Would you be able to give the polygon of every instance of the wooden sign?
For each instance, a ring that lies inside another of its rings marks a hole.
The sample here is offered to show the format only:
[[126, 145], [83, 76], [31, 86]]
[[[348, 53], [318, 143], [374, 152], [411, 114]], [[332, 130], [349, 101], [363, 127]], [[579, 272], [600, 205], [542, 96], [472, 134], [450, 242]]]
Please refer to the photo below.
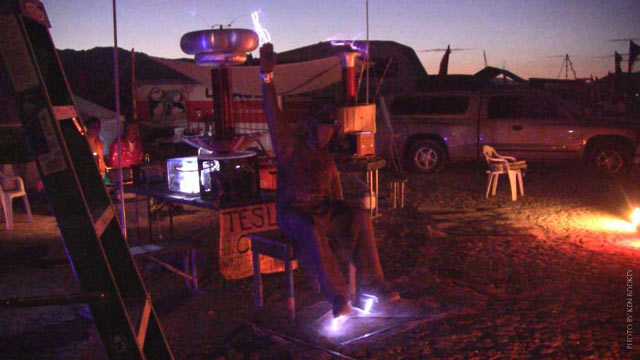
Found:
[[[253, 275], [252, 262], [252, 254], [250, 249], [251, 241], [246, 234], [277, 229], [275, 203], [267, 203], [240, 207], [223, 209], [218, 212], [220, 228], [219, 245], [219, 270], [226, 279], [240, 279]], [[261, 273], [270, 273], [284, 271], [283, 263], [279, 260], [268, 257], [261, 256]]]

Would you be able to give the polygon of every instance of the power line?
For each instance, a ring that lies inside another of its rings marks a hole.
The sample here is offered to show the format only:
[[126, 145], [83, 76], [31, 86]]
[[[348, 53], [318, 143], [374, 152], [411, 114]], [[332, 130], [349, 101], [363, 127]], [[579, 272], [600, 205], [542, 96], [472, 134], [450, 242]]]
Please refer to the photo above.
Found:
[[[428, 49], [420, 50], [420, 52], [440, 52], [445, 51], [448, 49], [446, 48], [431, 48], [433, 49]], [[475, 48], [451, 48], [450, 51], [461, 51], [474, 50], [478, 50]]]
[[639, 39], [637, 38], [620, 38], [616, 39], [612, 39], [609, 41], [614, 42], [625, 42]]

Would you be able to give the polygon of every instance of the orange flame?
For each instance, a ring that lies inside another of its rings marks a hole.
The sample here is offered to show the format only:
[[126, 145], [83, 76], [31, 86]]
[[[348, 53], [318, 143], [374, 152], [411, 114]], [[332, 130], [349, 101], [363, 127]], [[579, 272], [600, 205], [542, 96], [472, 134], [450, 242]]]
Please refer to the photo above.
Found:
[[640, 208], [636, 208], [633, 212], [631, 216], [631, 221], [634, 227], [637, 227], [640, 223]]

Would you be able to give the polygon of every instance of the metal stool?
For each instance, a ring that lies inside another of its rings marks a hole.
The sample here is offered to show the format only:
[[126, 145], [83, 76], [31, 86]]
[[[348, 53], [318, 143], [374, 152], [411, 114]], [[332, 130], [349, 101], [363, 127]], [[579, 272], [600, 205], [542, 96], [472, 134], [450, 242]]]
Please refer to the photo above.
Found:
[[[254, 305], [259, 307], [263, 306], [263, 289], [260, 266], [260, 255], [267, 256], [284, 261], [285, 286], [287, 290], [287, 315], [291, 320], [295, 320], [295, 300], [292, 263], [296, 259], [293, 248], [293, 242], [288, 238], [281, 234], [279, 230], [270, 230], [263, 232], [248, 234], [247, 235], [251, 240], [251, 246], [253, 265], [254, 299]], [[354, 300], [356, 292], [356, 273], [355, 266], [349, 262], [349, 297]]]
[[404, 208], [405, 204], [405, 185], [408, 181], [406, 177], [401, 174], [395, 173], [391, 175], [390, 184], [389, 182], [390, 191], [392, 194], [393, 208], [397, 208], [399, 203], [399, 208]]

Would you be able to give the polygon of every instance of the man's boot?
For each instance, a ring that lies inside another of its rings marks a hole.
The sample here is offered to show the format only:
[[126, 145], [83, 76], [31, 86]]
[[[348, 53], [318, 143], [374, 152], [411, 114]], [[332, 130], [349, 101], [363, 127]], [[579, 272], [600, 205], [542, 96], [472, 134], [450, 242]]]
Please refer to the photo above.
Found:
[[338, 295], [334, 297], [332, 313], [334, 318], [337, 318], [343, 315], [347, 315], [348, 314], [352, 311], [352, 307], [346, 296], [342, 295]]

